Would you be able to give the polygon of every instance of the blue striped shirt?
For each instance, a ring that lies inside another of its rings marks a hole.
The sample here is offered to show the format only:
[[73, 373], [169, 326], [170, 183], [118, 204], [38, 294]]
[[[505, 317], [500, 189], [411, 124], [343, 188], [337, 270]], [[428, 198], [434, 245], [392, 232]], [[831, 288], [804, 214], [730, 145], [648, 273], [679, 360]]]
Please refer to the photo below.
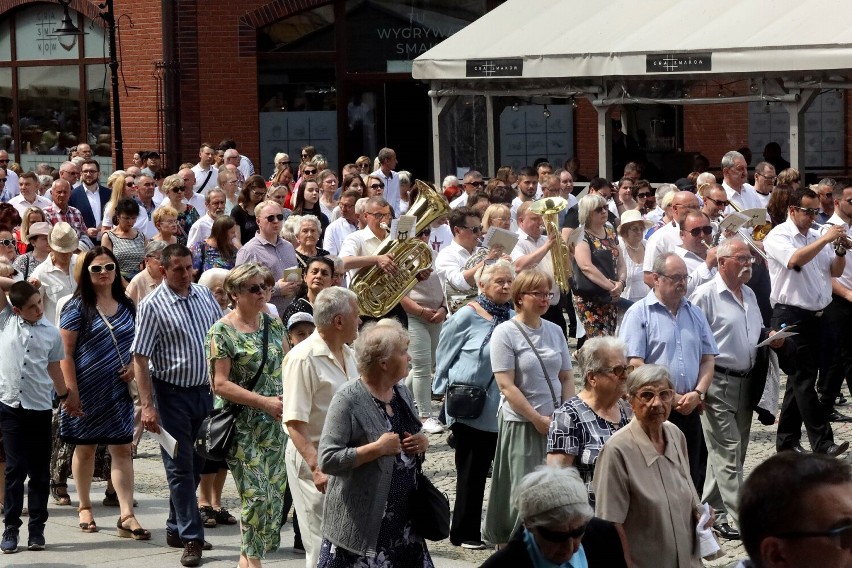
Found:
[[209, 385], [208, 372], [204, 350], [204, 343], [208, 330], [222, 317], [222, 311], [208, 288], [192, 283], [189, 295], [185, 298], [175, 293], [165, 281], [144, 298], [138, 306], [136, 320], [136, 333], [131, 349], [132, 353], [148, 357], [152, 378], [183, 388]]

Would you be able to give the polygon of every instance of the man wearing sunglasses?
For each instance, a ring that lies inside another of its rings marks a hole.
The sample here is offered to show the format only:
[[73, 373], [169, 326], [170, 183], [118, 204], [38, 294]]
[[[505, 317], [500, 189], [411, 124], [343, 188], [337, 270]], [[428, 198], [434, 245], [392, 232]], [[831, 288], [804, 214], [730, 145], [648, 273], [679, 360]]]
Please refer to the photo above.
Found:
[[[463, 206], [452, 211], [449, 217], [449, 224], [454, 236], [452, 242], [441, 249], [435, 261], [434, 266], [443, 287], [451, 296], [460, 296], [469, 295], [475, 291], [474, 274], [484, 266], [484, 260], [465, 271], [464, 267], [478, 244], [481, 233], [481, 217], [479, 213], [469, 207]], [[499, 251], [487, 254], [489, 258], [499, 257]]]
[[673, 251], [682, 244], [680, 232], [680, 227], [691, 211], [699, 212], [700, 205], [696, 195], [689, 191], [677, 191], [671, 201], [672, 222], [665, 224], [653, 233], [646, 244], [645, 255], [643, 264], [644, 278], [646, 285], [653, 287], [654, 280], [653, 275], [653, 264], [660, 255]]
[[828, 222], [830, 218], [834, 215], [835, 209], [835, 203], [833, 193], [836, 183], [834, 179], [830, 178], [822, 178], [818, 184], [808, 186], [816, 192], [820, 200], [820, 211], [815, 220], [817, 223], [822, 225]]
[[772, 164], [766, 161], [758, 163], [755, 167], [755, 183], [754, 187], [757, 194], [762, 203], [764, 208], [767, 206], [776, 182], [776, 170]]
[[463, 176], [463, 188], [464, 190], [460, 196], [453, 200], [450, 204], [451, 209], [456, 209], [467, 205], [468, 199], [472, 194], [481, 189], [484, 189], [485, 185], [481, 172], [470, 170]]
[[635, 303], [626, 311], [618, 336], [625, 342], [628, 364], [636, 367], [648, 363], [663, 365], [670, 371], [676, 392], [669, 418], [685, 435], [690, 472], [695, 488], [704, 487], [707, 453], [699, 417], [707, 391], [713, 378], [715, 357], [719, 352], [711, 329], [703, 312], [685, 298], [689, 276], [685, 262], [675, 252], [665, 252], [655, 259], [652, 266], [652, 289], [645, 298]]
[[0, 171], [5, 172], [5, 186], [0, 188], [0, 202], [7, 202], [19, 194], [19, 179], [17, 174], [8, 168], [10, 161], [8, 152], [4, 150], [0, 150]]
[[691, 294], [698, 286], [711, 280], [717, 272], [717, 266], [716, 247], [710, 247], [713, 232], [713, 228], [708, 218], [703, 212], [691, 211], [681, 225], [680, 233], [682, 244], [675, 248], [674, 252], [684, 260], [689, 276], [687, 288], [687, 295]]
[[719, 184], [713, 182], [703, 186], [703, 194], [704, 202], [702, 212], [707, 215], [711, 222], [720, 222], [723, 217], [723, 213], [729, 204], [726, 192]]
[[819, 455], [785, 452], [774, 455], [756, 467], [744, 484], [740, 499], [743, 543], [750, 560], [742, 565], [750, 568], [848, 568], [852, 563], [852, 470], [849, 463]]
[[776, 446], [778, 451], [789, 450], [804, 452], [800, 442], [803, 423], [813, 452], [837, 456], [849, 447], [848, 441], [840, 445], [835, 444], [826, 408], [819, 402], [816, 386], [822, 348], [823, 312], [832, 300], [832, 279], [842, 277], [846, 266], [846, 248], [829, 246], [846, 233], [844, 225], [832, 225], [821, 233], [811, 227], [819, 210], [819, 199], [815, 192], [804, 186], [793, 191], [790, 196], [787, 221], [773, 228], [764, 240], [771, 283], [770, 299], [773, 306], [771, 326], [775, 330], [795, 326], [796, 335], [788, 338], [789, 347], [779, 354], [779, 365], [788, 376], [777, 429]]

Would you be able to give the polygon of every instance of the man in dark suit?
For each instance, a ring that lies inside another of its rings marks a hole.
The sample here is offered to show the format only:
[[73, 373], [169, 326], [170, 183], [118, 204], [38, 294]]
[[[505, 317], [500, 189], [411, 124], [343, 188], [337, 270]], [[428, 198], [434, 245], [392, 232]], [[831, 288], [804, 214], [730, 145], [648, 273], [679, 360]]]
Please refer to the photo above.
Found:
[[107, 187], [99, 184], [99, 163], [91, 158], [83, 162], [81, 169], [81, 183], [74, 187], [70, 197], [69, 204], [79, 210], [82, 214], [87, 227], [101, 228], [104, 210], [111, 197], [111, 190]]

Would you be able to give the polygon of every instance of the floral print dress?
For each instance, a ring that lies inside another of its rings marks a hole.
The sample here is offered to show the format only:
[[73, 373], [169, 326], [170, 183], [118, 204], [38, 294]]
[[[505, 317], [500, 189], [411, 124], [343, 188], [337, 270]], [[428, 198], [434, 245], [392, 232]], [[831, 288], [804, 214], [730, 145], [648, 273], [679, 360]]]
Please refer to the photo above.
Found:
[[[280, 544], [280, 522], [286, 486], [286, 474], [284, 456], [286, 438], [284, 434], [283, 425], [261, 410], [245, 407], [237, 418], [235, 439], [227, 460], [241, 499], [241, 553], [251, 558], [263, 558], [265, 553], [277, 550]], [[255, 375], [262, 358], [263, 325], [255, 332], [243, 333], [219, 320], [208, 332], [205, 349], [211, 372], [216, 359], [227, 358], [231, 360], [230, 381], [247, 388]], [[284, 326], [278, 318], [269, 318], [268, 352], [264, 370], [252, 391], [265, 396], [279, 396], [283, 393], [280, 373], [283, 355]], [[220, 408], [230, 403], [217, 396], [214, 407]]]
[[[598, 298], [590, 297], [583, 297], [575, 293], [572, 297], [577, 313], [581, 318], [587, 337], [611, 336], [615, 335], [618, 309], [615, 302], [603, 303]], [[617, 239], [614, 231], [610, 226], [605, 226], [606, 238], [601, 239], [586, 231], [584, 237], [589, 246], [592, 256], [593, 262], [596, 266], [605, 254], [600, 254], [609, 251], [613, 263], [611, 274], [617, 273], [615, 269], [620, 252]]]
[[189, 230], [194, 223], [200, 219], [200, 213], [191, 205], [186, 205], [186, 209], [177, 215], [178, 232], [176, 236], [179, 244], [186, 246], [187, 244]]

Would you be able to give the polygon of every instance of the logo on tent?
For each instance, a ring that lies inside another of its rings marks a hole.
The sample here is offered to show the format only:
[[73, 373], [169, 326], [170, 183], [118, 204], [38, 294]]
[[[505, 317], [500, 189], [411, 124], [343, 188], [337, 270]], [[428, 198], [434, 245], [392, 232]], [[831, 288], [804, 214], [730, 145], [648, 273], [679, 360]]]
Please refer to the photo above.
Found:
[[520, 77], [523, 73], [523, 60], [519, 58], [515, 59], [503, 59], [469, 60], [466, 61], [466, 77]]
[[646, 73], [674, 73], [700, 71], [712, 71], [711, 58], [712, 54], [708, 52], [706, 53], [693, 53], [679, 54], [675, 53], [663, 54], [646, 54]]

